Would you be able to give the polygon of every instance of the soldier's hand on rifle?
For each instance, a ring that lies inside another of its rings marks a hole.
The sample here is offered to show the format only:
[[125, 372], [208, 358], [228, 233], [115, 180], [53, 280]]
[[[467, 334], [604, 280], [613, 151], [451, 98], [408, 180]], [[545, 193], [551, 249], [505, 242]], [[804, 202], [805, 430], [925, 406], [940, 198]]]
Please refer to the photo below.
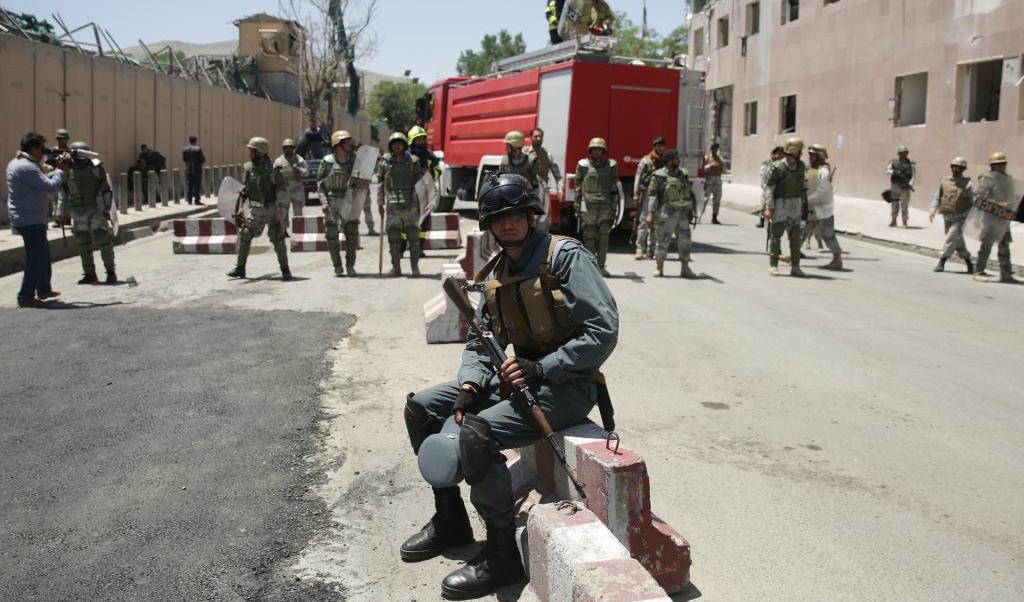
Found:
[[513, 356], [509, 356], [503, 363], [500, 370], [502, 380], [517, 387], [538, 382], [543, 378], [543, 369], [539, 363]]

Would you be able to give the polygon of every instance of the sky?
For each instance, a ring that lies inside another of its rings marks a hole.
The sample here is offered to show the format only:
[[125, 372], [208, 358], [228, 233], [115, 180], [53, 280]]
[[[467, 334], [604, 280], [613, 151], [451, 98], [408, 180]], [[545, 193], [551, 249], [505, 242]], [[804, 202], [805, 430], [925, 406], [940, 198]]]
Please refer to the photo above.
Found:
[[[426, 84], [454, 73], [459, 53], [466, 49], [477, 49], [483, 35], [505, 29], [523, 33], [529, 51], [542, 48], [549, 38], [544, 14], [545, 0], [435, 0], [431, 2], [407, 0], [379, 0], [379, 12], [372, 27], [379, 43], [376, 55], [360, 62], [358, 67], [391, 75], [401, 75], [406, 69]], [[140, 38], [147, 43], [168, 40], [201, 43], [236, 39], [237, 31], [231, 21], [256, 12], [280, 13], [278, 0], [178, 0], [172, 3], [136, 4], [139, 10], [125, 10], [127, 2], [110, 0], [72, 1], [0, 0], [0, 5], [9, 10], [31, 13], [49, 20], [51, 13], [59, 13], [70, 28], [93, 21], [109, 31], [121, 47], [135, 46]], [[648, 26], [663, 34], [683, 24], [684, 0], [647, 0]], [[625, 10], [633, 21], [640, 23], [643, 0], [608, 0], [616, 11]]]

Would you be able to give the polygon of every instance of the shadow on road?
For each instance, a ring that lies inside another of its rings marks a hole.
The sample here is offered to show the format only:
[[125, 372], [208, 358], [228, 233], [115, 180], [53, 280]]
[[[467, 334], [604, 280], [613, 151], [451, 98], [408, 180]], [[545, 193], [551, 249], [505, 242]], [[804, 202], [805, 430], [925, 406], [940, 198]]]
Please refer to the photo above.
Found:
[[685, 602], [702, 597], [702, 593], [691, 581], [683, 590], [669, 597], [674, 601], [672, 602]]
[[51, 310], [66, 310], [99, 308], [118, 305], [124, 305], [126, 302], [119, 301], [106, 303], [76, 302], [51, 301], [42, 309]]

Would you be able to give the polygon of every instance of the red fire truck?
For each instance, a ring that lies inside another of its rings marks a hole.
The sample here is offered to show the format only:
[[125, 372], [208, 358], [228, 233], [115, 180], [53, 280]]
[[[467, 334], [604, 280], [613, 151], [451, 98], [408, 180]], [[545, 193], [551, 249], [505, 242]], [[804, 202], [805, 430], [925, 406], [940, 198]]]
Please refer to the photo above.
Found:
[[[505, 152], [504, 137], [509, 130], [521, 130], [527, 137], [536, 125], [545, 130], [545, 146], [565, 176], [558, 187], [549, 181], [551, 227], [563, 229], [575, 228], [572, 207], [575, 186], [573, 180], [577, 162], [586, 156], [589, 139], [600, 136], [608, 141], [610, 157], [616, 160], [624, 194], [623, 212], [628, 216], [634, 205], [632, 201], [633, 182], [640, 159], [650, 150], [653, 138], [664, 137], [669, 148], [678, 148], [691, 175], [698, 176], [704, 141], [704, 91], [700, 73], [663, 63], [652, 66], [636, 60], [614, 58], [606, 38], [586, 37], [497, 62], [494, 75], [478, 78], [451, 77], [434, 83], [416, 105], [428, 131], [430, 147], [443, 157], [444, 165], [439, 185], [441, 211], [450, 209], [455, 199], [474, 200], [486, 173], [496, 170]], [[703, 191], [698, 177], [694, 192]]]

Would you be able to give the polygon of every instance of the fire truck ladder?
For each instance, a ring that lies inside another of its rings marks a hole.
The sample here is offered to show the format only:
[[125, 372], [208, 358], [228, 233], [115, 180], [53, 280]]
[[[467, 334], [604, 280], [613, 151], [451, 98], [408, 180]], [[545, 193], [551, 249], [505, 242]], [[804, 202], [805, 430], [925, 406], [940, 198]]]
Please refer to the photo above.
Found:
[[606, 36], [596, 36], [588, 34], [583, 36], [538, 50], [495, 61], [493, 68], [495, 72], [500, 74], [524, 70], [563, 61], [584, 58], [589, 59], [602, 58], [606, 60], [611, 49], [617, 42], [617, 38]]

